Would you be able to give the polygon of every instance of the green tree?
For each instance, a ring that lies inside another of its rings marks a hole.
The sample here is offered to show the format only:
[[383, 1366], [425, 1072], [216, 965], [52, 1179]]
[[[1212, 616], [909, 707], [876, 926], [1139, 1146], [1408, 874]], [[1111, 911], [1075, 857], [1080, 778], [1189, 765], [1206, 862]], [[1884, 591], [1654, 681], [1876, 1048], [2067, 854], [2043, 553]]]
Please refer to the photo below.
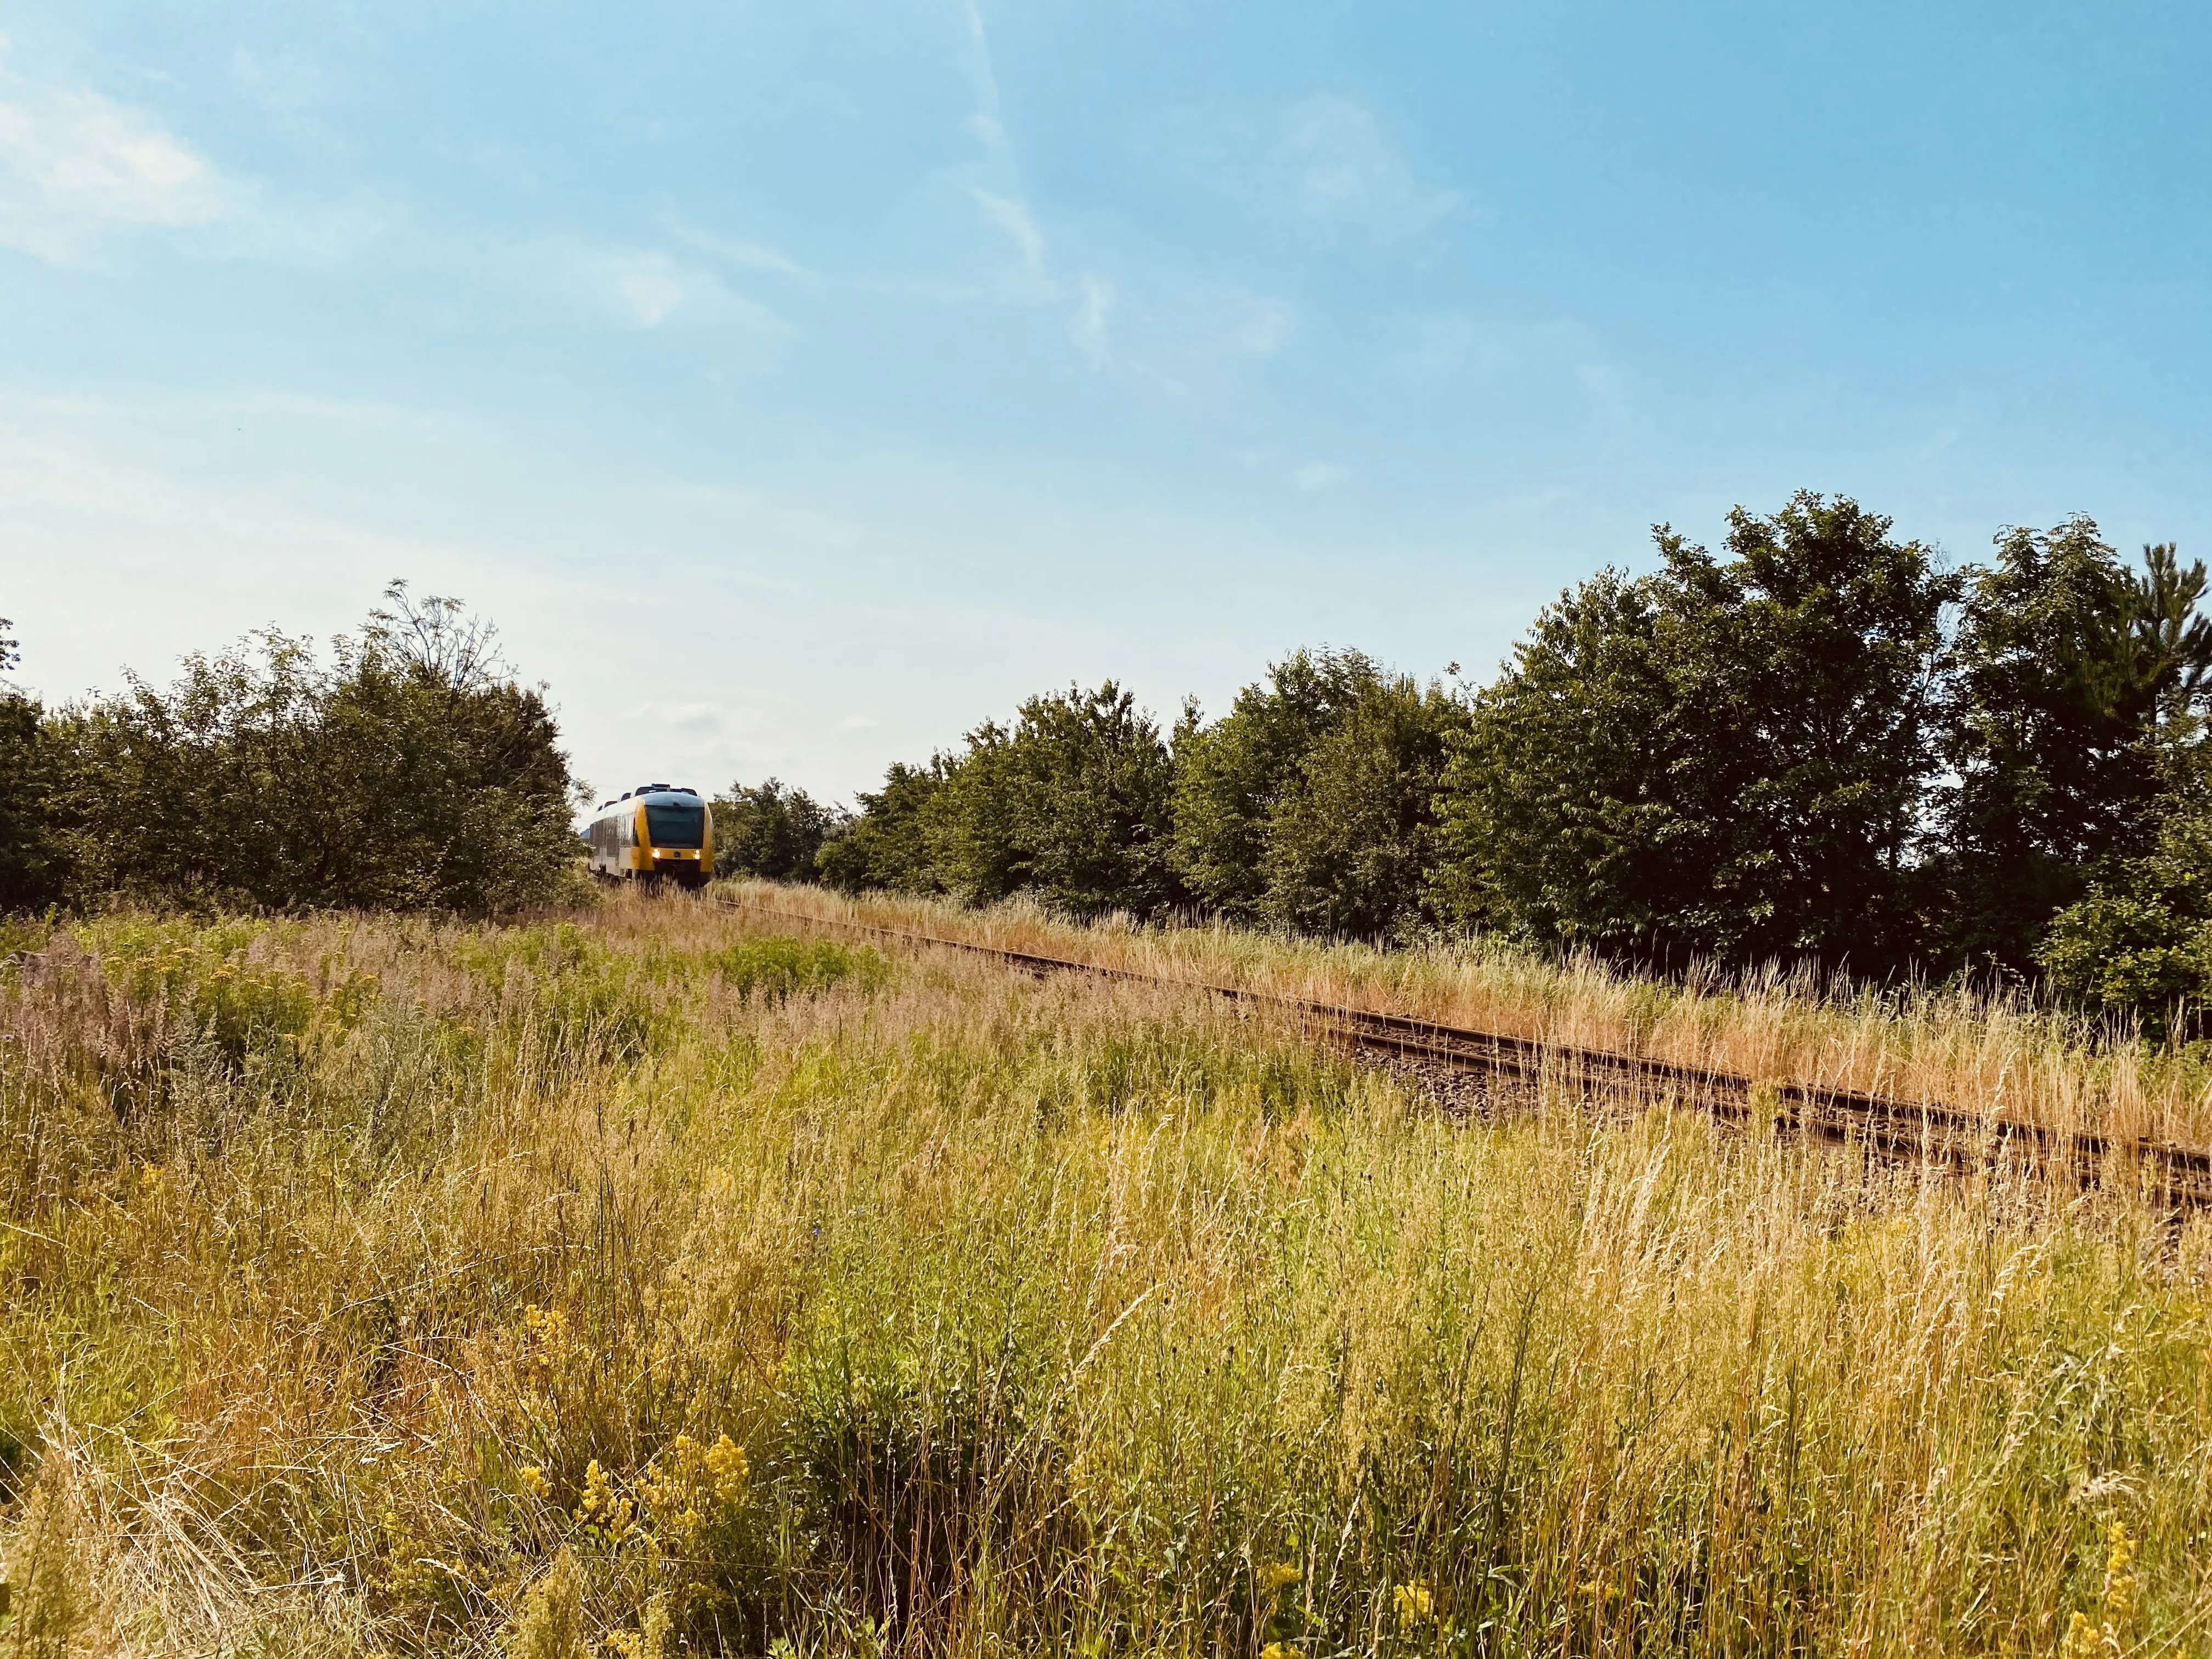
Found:
[[1545, 943], [1576, 942], [1649, 962], [1704, 954], [1737, 963], [1809, 956], [1873, 973], [1897, 967], [1916, 946], [1924, 797], [1938, 764], [1934, 721], [1945, 608], [1960, 587], [1920, 544], [1895, 540], [1889, 522], [1850, 501], [1802, 492], [1770, 518], [1734, 509], [1724, 558], [1657, 526], [1662, 570], [1639, 580], [1606, 571], [1545, 611], [1498, 682], [1477, 696], [1471, 728], [1456, 740], [1443, 788], [1439, 901], [1449, 915]]
[[1435, 684], [1422, 689], [1411, 678], [1376, 676], [1359, 687], [1347, 710], [1308, 747], [1297, 769], [1294, 786], [1279, 795], [1271, 816], [1262, 861], [1267, 884], [1260, 908], [1265, 919], [1291, 929], [1328, 936], [1378, 937], [1403, 934], [1425, 920], [1436, 863], [1435, 802], [1451, 738], [1468, 726], [1467, 709]]
[[1182, 893], [1168, 859], [1174, 771], [1172, 758], [1156, 724], [1137, 707], [1129, 693], [1109, 680], [1096, 689], [1030, 698], [1010, 730], [989, 722], [969, 734], [968, 750], [949, 773], [942, 796], [931, 804], [930, 832], [939, 868], [947, 889], [974, 902], [988, 902], [1023, 889], [1075, 915], [1093, 916], [1115, 909], [1153, 915], [1178, 902]]
[[[44, 710], [38, 702], [0, 679], [0, 912], [44, 907], [64, 896], [66, 869], [53, 824], [56, 756], [46, 729]], [[11, 621], [0, 617], [0, 677], [10, 672], [21, 660]]]
[[914, 894], [943, 893], [930, 835], [936, 799], [944, 791], [954, 763], [940, 755], [923, 768], [894, 763], [880, 791], [859, 793], [860, 811], [841, 834], [826, 840], [817, 854], [817, 872], [823, 884], [846, 893], [882, 890]]
[[118, 890], [279, 907], [428, 907], [475, 912], [507, 909], [555, 896], [573, 876], [572, 781], [543, 692], [520, 686], [491, 651], [495, 635], [449, 599], [414, 601], [395, 583], [382, 609], [324, 665], [307, 642], [270, 629], [217, 656], [187, 656], [180, 680], [164, 692], [133, 675], [124, 695], [64, 714], [48, 729], [64, 757], [66, 811], [78, 878], [87, 891]]
[[1957, 779], [1943, 809], [1944, 850], [1940, 869], [1951, 913], [1951, 953], [1955, 959], [2032, 971], [2050, 918], [2082, 896], [2094, 873], [2110, 860], [2141, 855], [2155, 833], [2154, 804], [2160, 791], [2160, 730], [2199, 708], [2212, 663], [2212, 624], [2196, 610], [2207, 580], [2202, 562], [2183, 568], [2172, 544], [2145, 548], [2143, 573], [2128, 572], [2088, 519], [2079, 516], [2045, 532], [2013, 528], [1997, 538], [1995, 564], [1972, 573], [1958, 638], [1946, 755]]
[[787, 787], [772, 776], [756, 787], [733, 782], [729, 792], [713, 801], [716, 873], [722, 875], [745, 875], [775, 880], [812, 881], [817, 878], [817, 859], [826, 842], [842, 831], [848, 814], [815, 801], [804, 789]]
[[1210, 726], [1200, 725], [1195, 707], [1188, 707], [1176, 735], [1171, 861], [1192, 894], [1206, 907], [1232, 920], [1254, 923], [1267, 916], [1267, 850], [1279, 810], [1305, 788], [1304, 762], [1317, 742], [1337, 726], [1386, 677], [1372, 660], [1357, 651], [1298, 651], [1271, 667], [1266, 682], [1243, 687], [1228, 714]]
[[944, 765], [944, 787], [925, 807], [922, 823], [931, 871], [945, 891], [965, 903], [985, 904], [1000, 901], [1029, 884], [1029, 872], [1023, 848], [1018, 772], [1010, 754], [1014, 732], [994, 720], [987, 720], [965, 735], [963, 750]]
[[2157, 761], [2162, 785], [2141, 851], [2107, 861], [2086, 882], [2081, 896], [2053, 915], [2037, 945], [2035, 962], [2059, 996], [2087, 1010], [2134, 1018], [2152, 1040], [2201, 1030], [2212, 1006], [2212, 756], [2196, 722], [2191, 721], [2160, 746]]

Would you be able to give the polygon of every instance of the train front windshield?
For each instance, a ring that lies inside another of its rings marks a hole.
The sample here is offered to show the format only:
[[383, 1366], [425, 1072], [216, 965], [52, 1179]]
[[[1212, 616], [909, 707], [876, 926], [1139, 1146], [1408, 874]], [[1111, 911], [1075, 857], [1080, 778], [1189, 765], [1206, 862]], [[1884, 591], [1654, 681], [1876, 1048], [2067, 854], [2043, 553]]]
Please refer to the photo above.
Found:
[[702, 845], [706, 811], [702, 805], [688, 803], [664, 805], [648, 802], [646, 808], [648, 834], [654, 848], [699, 848]]

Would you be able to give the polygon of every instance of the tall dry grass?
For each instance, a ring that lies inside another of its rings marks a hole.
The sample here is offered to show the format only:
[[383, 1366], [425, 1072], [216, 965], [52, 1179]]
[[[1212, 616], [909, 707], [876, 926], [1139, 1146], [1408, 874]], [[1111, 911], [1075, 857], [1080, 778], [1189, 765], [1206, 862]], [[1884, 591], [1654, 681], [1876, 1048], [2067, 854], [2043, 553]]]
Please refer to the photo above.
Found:
[[1218, 926], [1074, 925], [1022, 900], [978, 910], [927, 899], [876, 895], [855, 901], [814, 886], [732, 881], [715, 889], [719, 896], [772, 913], [832, 923], [856, 922], [1082, 961], [1181, 981], [1401, 1014], [1544, 1042], [1632, 1054], [1749, 1077], [1858, 1090], [2045, 1126], [2200, 1148], [2212, 1147], [2212, 1066], [2200, 1051], [2150, 1052], [2122, 1031], [2039, 1005], [2024, 994], [1960, 984], [1884, 988], [1817, 981], [1811, 975], [1693, 973], [1677, 983], [1637, 977], [1584, 955], [1553, 960], [1490, 939], [1455, 939], [1400, 950], [1308, 941]]
[[1480, 1129], [1236, 1006], [1170, 988], [1027, 980], [979, 962], [801, 940], [696, 904], [629, 901], [512, 929], [347, 920], [204, 926], [135, 917], [21, 937], [0, 997], [0, 1422], [10, 1653], [823, 1653], [1370, 1654], [2198, 1651], [2212, 1626], [2211, 1229], [1990, 1178], [1954, 1182], [1720, 1133], [1694, 1117], [1595, 1123], [1562, 1106]]

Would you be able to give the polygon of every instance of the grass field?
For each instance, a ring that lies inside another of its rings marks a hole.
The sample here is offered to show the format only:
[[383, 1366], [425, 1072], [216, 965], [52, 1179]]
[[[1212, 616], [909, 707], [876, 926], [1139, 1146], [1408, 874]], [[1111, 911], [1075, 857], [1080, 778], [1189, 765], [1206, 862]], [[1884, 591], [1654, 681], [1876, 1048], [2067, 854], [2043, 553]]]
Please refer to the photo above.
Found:
[[1763, 1079], [1784, 1079], [1958, 1106], [2004, 1118], [2198, 1148], [2212, 1146], [2212, 1055], [2203, 1044], [2174, 1052], [2146, 1051], [2124, 1032], [2038, 1006], [2024, 996], [1957, 986], [1881, 988], [1814, 984], [1806, 975], [1756, 975], [1747, 980], [1692, 973], [1684, 983], [1635, 978], [1585, 957], [1562, 963], [1477, 939], [1401, 951], [1280, 939], [1225, 927], [1154, 929], [1070, 925], [1019, 902], [974, 912], [927, 900], [878, 896], [855, 902], [819, 888], [736, 882], [720, 889], [729, 898], [789, 915], [862, 923], [1079, 960], [1197, 984], [1242, 987], [1286, 997], [1371, 1008], [1566, 1045], [1625, 1052]]
[[[684, 902], [631, 901], [505, 928], [389, 920], [202, 922], [118, 915], [71, 929], [16, 928], [1, 975], [0, 1448], [9, 1595], [0, 1656], [77, 1652], [738, 1654], [2205, 1653], [2212, 1640], [2212, 1223], [2168, 1224], [2117, 1198], [1869, 1167], [1665, 1113], [1595, 1121], [1563, 1101], [1486, 1127], [1454, 1121], [1410, 1086], [1190, 990], [1029, 979], [944, 954], [885, 953]], [[2033, 1015], [1933, 996], [1899, 1006], [1815, 1000], [1779, 986], [1688, 994], [1468, 950], [1382, 958], [1213, 934], [1065, 933], [1038, 916], [908, 919], [1562, 1036], [1907, 1090], [2071, 1121], [2202, 1136], [2186, 1063], [2113, 1059]]]

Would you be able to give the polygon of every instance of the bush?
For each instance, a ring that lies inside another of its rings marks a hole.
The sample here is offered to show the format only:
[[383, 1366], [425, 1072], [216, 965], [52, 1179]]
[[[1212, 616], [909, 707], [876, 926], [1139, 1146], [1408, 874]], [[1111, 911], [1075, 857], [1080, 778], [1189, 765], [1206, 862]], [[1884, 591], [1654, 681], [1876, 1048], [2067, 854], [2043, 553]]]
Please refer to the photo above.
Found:
[[775, 880], [812, 881], [818, 876], [817, 856], [827, 842], [844, 830], [851, 815], [817, 802], [803, 789], [788, 788], [774, 777], [752, 787], [733, 781], [729, 793], [713, 800], [716, 874], [723, 876], [742, 875]]
[[1152, 916], [1178, 902], [1184, 894], [1168, 858], [1175, 764], [1154, 721], [1136, 708], [1131, 695], [1109, 681], [1098, 688], [1029, 699], [1011, 729], [988, 720], [969, 733], [963, 754], [936, 757], [927, 769], [893, 766], [882, 793], [861, 795], [862, 813], [846, 835], [826, 842], [817, 858], [823, 878], [839, 890], [952, 894], [971, 902], [992, 902], [1024, 890], [1071, 915], [1092, 917], [1115, 909]]
[[507, 911], [557, 896], [574, 880], [573, 784], [543, 692], [521, 686], [490, 654], [493, 632], [447, 599], [413, 603], [398, 583], [356, 638], [341, 641], [326, 667], [306, 642], [269, 629], [218, 657], [187, 656], [180, 680], [164, 692], [134, 677], [125, 695], [60, 714], [46, 726], [55, 803], [79, 899], [117, 890], [191, 902], [239, 901], [274, 908], [425, 908], [476, 913]]
[[889, 769], [882, 792], [860, 793], [860, 812], [842, 833], [825, 842], [817, 853], [817, 872], [824, 884], [849, 894], [878, 890], [919, 895], [943, 892], [928, 837], [933, 804], [945, 785], [953, 763], [939, 755], [926, 768], [895, 763]]
[[1943, 610], [1959, 589], [1923, 545], [1893, 539], [1888, 520], [1803, 492], [1771, 519], [1733, 511], [1726, 558], [1718, 558], [1663, 526], [1655, 532], [1665, 568], [1643, 579], [1606, 571], [1547, 609], [1498, 681], [1481, 692], [1444, 780], [1443, 902], [1451, 915], [1540, 943], [1580, 942], [1631, 958], [1665, 962], [1701, 954], [1739, 963], [1813, 956], [1880, 973], [1905, 963], [1917, 944], [1911, 876], [1938, 760], [1936, 696]]
[[2088, 1010], [2132, 1016], [2152, 1041], [2201, 1031], [2212, 1005], [2212, 761], [2192, 734], [2161, 757], [2166, 783], [2154, 814], [2154, 843], [2142, 856], [2110, 861], [2078, 900], [2053, 916], [2035, 957], [2057, 995]]

